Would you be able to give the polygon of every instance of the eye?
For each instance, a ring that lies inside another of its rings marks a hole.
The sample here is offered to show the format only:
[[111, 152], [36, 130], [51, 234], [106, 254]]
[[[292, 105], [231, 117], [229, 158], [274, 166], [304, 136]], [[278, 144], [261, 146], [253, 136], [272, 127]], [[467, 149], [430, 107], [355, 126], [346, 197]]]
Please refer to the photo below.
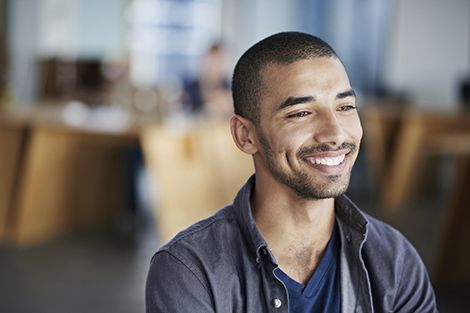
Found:
[[287, 116], [289, 117], [287, 118], [299, 118], [304, 117], [311, 114], [310, 112], [306, 111], [301, 111]]
[[340, 111], [344, 111], [342, 112], [346, 111], [355, 110], [356, 108], [356, 106], [349, 104], [345, 105], [341, 105], [338, 110]]

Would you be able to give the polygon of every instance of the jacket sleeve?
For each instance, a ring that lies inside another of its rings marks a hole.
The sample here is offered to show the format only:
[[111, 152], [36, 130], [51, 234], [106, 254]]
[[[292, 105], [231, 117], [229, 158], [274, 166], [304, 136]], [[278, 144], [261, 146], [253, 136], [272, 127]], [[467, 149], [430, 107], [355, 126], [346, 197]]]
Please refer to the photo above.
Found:
[[167, 251], [160, 251], [152, 259], [146, 285], [146, 313], [166, 313], [170, 312], [175, 313], [185, 312], [204, 313], [209, 313], [214, 312], [210, 293], [196, 270], [191, 268], [189, 265]]
[[438, 311], [436, 306], [435, 295], [425, 267], [420, 257], [412, 245], [408, 243], [409, 246], [407, 250], [403, 252], [401, 266], [402, 270], [395, 298], [393, 312], [407, 313], [412, 312], [433, 313]]

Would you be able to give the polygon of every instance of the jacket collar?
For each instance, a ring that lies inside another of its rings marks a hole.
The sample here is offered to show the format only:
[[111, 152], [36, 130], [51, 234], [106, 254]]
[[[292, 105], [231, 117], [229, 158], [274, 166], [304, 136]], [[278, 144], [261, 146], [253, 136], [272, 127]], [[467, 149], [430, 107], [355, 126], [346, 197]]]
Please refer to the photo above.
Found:
[[267, 243], [256, 225], [252, 212], [251, 203], [251, 195], [255, 185], [255, 175], [252, 175], [240, 190], [235, 198], [234, 203], [235, 213], [240, 226], [250, 245], [254, 255], [255, 255], [257, 263], [259, 263], [263, 255], [270, 255], [272, 262], [276, 263], [274, 258], [267, 248]]
[[[238, 193], [234, 200], [235, 214], [245, 236], [246, 236], [254, 254], [258, 260], [262, 254], [271, 256], [271, 261], [277, 263], [267, 247], [267, 243], [256, 225], [253, 217], [250, 199], [255, 185], [255, 175], [252, 175]], [[354, 234], [362, 239], [366, 236], [367, 230], [367, 218], [347, 196], [343, 194], [335, 199], [335, 206], [336, 216], [341, 228], [342, 241], [351, 239]]]
[[342, 312], [373, 312], [373, 308], [371, 290], [369, 275], [362, 257], [362, 249], [367, 239], [368, 231], [368, 222], [367, 218], [351, 200], [345, 194], [335, 199], [335, 209], [337, 222], [339, 227], [342, 246], [340, 256]]
[[[373, 312], [370, 282], [364, 262], [361, 256], [361, 250], [367, 238], [367, 227], [368, 221], [366, 215], [344, 194], [335, 199], [335, 210], [341, 241], [340, 267], [341, 275], [342, 312]], [[250, 246], [251, 250], [256, 258], [256, 262], [260, 265], [264, 256], [269, 258], [274, 265], [278, 264], [267, 246], [267, 243], [257, 227], [253, 217], [250, 199], [255, 185], [255, 175], [252, 175], [238, 193], [233, 204], [235, 215], [242, 232]]]

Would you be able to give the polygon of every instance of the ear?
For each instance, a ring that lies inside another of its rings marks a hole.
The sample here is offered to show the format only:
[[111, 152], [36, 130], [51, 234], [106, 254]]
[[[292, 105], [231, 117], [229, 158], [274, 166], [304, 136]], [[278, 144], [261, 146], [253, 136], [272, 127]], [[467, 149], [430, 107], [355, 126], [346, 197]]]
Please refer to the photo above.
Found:
[[255, 131], [253, 123], [249, 120], [238, 115], [233, 115], [230, 121], [231, 132], [233, 139], [238, 148], [244, 152], [251, 155], [255, 154], [258, 150], [256, 143], [255, 137], [256, 137]]

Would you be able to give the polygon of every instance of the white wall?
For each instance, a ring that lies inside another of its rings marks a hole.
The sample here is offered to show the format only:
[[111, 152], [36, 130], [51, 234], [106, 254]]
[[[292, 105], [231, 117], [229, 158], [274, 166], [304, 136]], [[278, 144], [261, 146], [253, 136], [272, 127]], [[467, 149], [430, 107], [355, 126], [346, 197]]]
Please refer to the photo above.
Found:
[[462, 76], [470, 74], [470, 0], [396, 0], [395, 18], [392, 22], [392, 31], [386, 57], [385, 79], [393, 88], [407, 91], [419, 106], [430, 107], [445, 107], [450, 108], [457, 105], [458, 96], [457, 83]]
[[92, 58], [115, 59], [122, 56], [125, 46], [125, 42], [122, 36], [124, 21], [122, 14], [126, 0], [9, 0], [8, 13], [8, 20], [9, 30], [8, 43], [10, 62], [9, 85], [14, 103], [26, 105], [34, 102], [37, 97], [37, 87], [38, 59], [46, 57], [75, 58]]
[[37, 13], [39, 6], [38, 2], [29, 0], [18, 0], [14, 1], [10, 0], [8, 4], [8, 27], [9, 31], [8, 40], [8, 51], [10, 63], [9, 80], [9, 88], [14, 102], [24, 106], [29, 104], [35, 99], [37, 92], [36, 80], [37, 82], [36, 55], [38, 40], [38, 18]]
[[240, 56], [244, 52], [251, 46], [263, 38], [278, 32], [298, 29], [298, 22], [296, 19], [297, 0], [259, 0], [255, 1], [249, 0], [223, 0], [222, 15], [222, 38], [228, 41], [227, 43], [232, 54], [230, 62], [233, 67]]
[[119, 58], [124, 50], [124, 14], [124, 0], [102, 0], [98, 1], [92, 0], [35, 0], [39, 6], [39, 25], [38, 52], [42, 57], [55, 56], [66, 58]]

